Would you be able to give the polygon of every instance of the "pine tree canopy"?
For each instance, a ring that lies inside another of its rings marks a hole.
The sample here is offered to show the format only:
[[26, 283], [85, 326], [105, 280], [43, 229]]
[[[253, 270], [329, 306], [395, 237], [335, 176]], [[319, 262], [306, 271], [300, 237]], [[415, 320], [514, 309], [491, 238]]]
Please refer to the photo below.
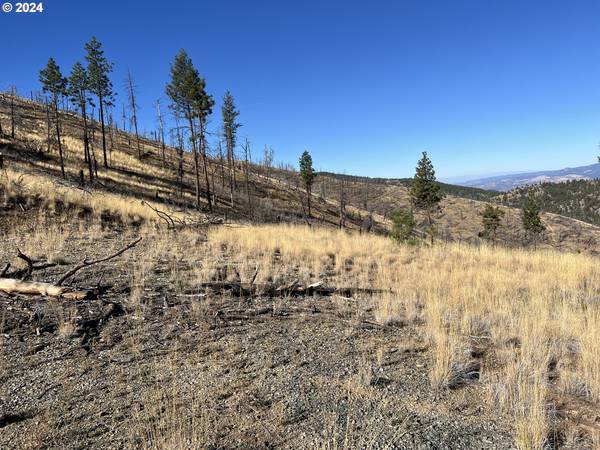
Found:
[[229, 91], [226, 91], [223, 100], [223, 104], [221, 109], [222, 113], [222, 117], [224, 129], [225, 134], [232, 147], [235, 147], [236, 139], [236, 132], [239, 127], [241, 127], [241, 124], [237, 123], [236, 120], [239, 115], [239, 111], [237, 110], [235, 105], [234, 98]]
[[90, 91], [99, 97], [102, 97], [107, 105], [111, 105], [112, 98], [114, 94], [112, 88], [112, 84], [109, 79], [108, 75], [112, 72], [113, 66], [106, 58], [100, 42], [94, 37], [84, 46], [87, 53], [85, 58], [88, 64], [87, 70], [89, 87]]
[[534, 234], [538, 234], [542, 233], [546, 229], [544, 224], [543, 224], [539, 215], [540, 211], [539, 207], [533, 199], [529, 199], [523, 208], [522, 213], [522, 221], [523, 227], [526, 231]]
[[440, 190], [441, 186], [437, 183], [434, 170], [433, 165], [426, 152], [423, 152], [422, 157], [419, 161], [416, 170], [410, 189], [411, 202], [416, 208], [423, 209], [430, 209], [437, 205], [442, 200], [443, 196]]
[[72, 102], [78, 106], [82, 107], [86, 99], [86, 95], [85, 93], [88, 89], [88, 82], [86, 70], [80, 62], [76, 62], [73, 66], [68, 81], [67, 92]]
[[166, 87], [166, 92], [172, 102], [171, 106], [175, 111], [183, 114], [189, 119], [195, 117], [199, 114], [202, 118], [211, 113], [214, 102], [211, 96], [206, 93], [205, 88], [205, 80], [199, 76], [198, 72], [193, 65], [192, 61], [185, 50], [181, 49], [176, 56], [171, 68], [171, 81]]
[[479, 214], [482, 216], [483, 231], [483, 235], [487, 237], [495, 237], [496, 231], [501, 225], [501, 221], [506, 212], [499, 207], [495, 207], [491, 205], [486, 205], [485, 210]]
[[42, 84], [43, 91], [46, 92], [52, 93], [56, 101], [57, 97], [66, 92], [66, 80], [62, 75], [59, 67], [53, 58], [49, 58], [48, 62], [46, 67], [40, 71], [39, 79]]
[[313, 167], [312, 157], [308, 151], [304, 151], [299, 161], [300, 167], [300, 174], [304, 184], [309, 189], [312, 185], [316, 176]]

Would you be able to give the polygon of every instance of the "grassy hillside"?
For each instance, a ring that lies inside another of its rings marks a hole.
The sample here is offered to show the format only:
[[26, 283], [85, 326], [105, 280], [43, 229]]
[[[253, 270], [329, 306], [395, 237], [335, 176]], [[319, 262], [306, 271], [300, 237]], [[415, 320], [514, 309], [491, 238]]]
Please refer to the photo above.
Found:
[[[399, 208], [410, 208], [410, 199], [407, 187], [391, 183], [366, 183], [357, 180], [345, 179], [344, 183], [336, 177], [324, 176], [318, 181], [326, 186], [325, 192], [330, 198], [339, 199], [343, 188], [346, 201], [355, 207], [374, 212], [379, 221], [387, 221], [392, 210]], [[441, 210], [435, 217], [437, 233], [441, 239], [479, 244], [485, 242], [478, 236], [482, 228], [480, 214], [487, 204], [482, 201], [447, 195], [441, 203]], [[553, 213], [543, 213], [542, 218], [547, 230], [542, 239], [541, 247], [570, 251], [587, 251], [595, 254], [600, 251], [600, 229], [593, 225]], [[522, 246], [525, 241], [521, 223], [521, 213], [519, 208], [504, 206], [505, 215], [498, 233], [498, 242], [505, 246], [514, 247]], [[424, 229], [425, 217], [417, 212], [417, 217], [420, 229]], [[498, 203], [496, 197], [492, 203]]]
[[[140, 224], [146, 220], [168, 225], [169, 221], [201, 224], [206, 222], [227, 221], [266, 223], [309, 223], [338, 228], [340, 216], [339, 200], [343, 189], [346, 206], [346, 229], [359, 230], [369, 214], [373, 215], [373, 231], [385, 233], [390, 227], [389, 215], [394, 209], [410, 207], [406, 180], [378, 180], [324, 173], [317, 176], [313, 192], [313, 218], [306, 218], [306, 199], [297, 172], [237, 161], [235, 174], [237, 183], [232, 206], [227, 172], [215, 154], [209, 160], [208, 169], [215, 208], [210, 213], [203, 198], [201, 212], [195, 206], [195, 184], [192, 156], [185, 151], [183, 155], [183, 179], [178, 178], [179, 151], [167, 146], [164, 163], [160, 143], [146, 139], [141, 140], [142, 156], [138, 159], [134, 136], [110, 127], [107, 138], [108, 144], [109, 169], [102, 166], [99, 125], [95, 122], [91, 143], [98, 162], [98, 176], [93, 183], [89, 182], [83, 156], [81, 118], [71, 113], [61, 113], [67, 179], [61, 179], [55, 142], [47, 152], [47, 127], [45, 106], [22, 99], [14, 99], [17, 119], [16, 140], [7, 135], [10, 123], [10, 102], [0, 103], [0, 118], [5, 134], [0, 141], [0, 146], [4, 145], [5, 167], [0, 178], [0, 194], [4, 211], [17, 217], [29, 208], [41, 207], [59, 213], [66, 211], [84, 217], [94, 216], [105, 222]], [[443, 240], [480, 243], [481, 220], [480, 213], [485, 208], [485, 202], [450, 194], [449, 189], [459, 189], [468, 196], [487, 198], [491, 192], [442, 185], [447, 193], [440, 212], [436, 217], [437, 237]], [[562, 250], [598, 252], [600, 248], [600, 228], [554, 214], [544, 214], [543, 218], [548, 230], [539, 245]], [[523, 242], [519, 210], [506, 207], [506, 215], [499, 233], [499, 242], [508, 246], [521, 246]], [[417, 212], [419, 231], [424, 229], [424, 217]], [[171, 219], [161, 218], [157, 210], [168, 214]], [[80, 169], [84, 174], [84, 184], [80, 184]]]
[[[342, 174], [336, 174], [328, 172], [320, 172], [320, 175], [330, 178], [334, 178], [340, 180], [344, 180], [349, 183], [353, 184], [370, 185], [397, 185], [409, 188], [413, 179], [407, 178], [378, 178], [364, 177]], [[440, 182], [441, 189], [444, 194], [463, 198], [484, 201], [490, 200], [501, 193], [498, 191], [481, 189], [479, 188], [454, 185]]]
[[[3, 125], [4, 137], [0, 137], [0, 146], [5, 158], [5, 169], [0, 181], [5, 208], [19, 211], [22, 207], [40, 204], [52, 209], [63, 209], [68, 206], [82, 208], [85, 212], [100, 217], [110, 217], [127, 222], [138, 223], [142, 220], [162, 221], [148, 204], [164, 211], [178, 220], [197, 222], [212, 219], [266, 222], [305, 222], [303, 195], [297, 183], [297, 174], [279, 170], [277, 178], [268, 176], [263, 168], [254, 164], [247, 166], [242, 160], [237, 162], [235, 173], [237, 183], [232, 206], [226, 170], [217, 158], [210, 158], [208, 168], [215, 209], [209, 214], [204, 196], [204, 182], [201, 183], [202, 207], [200, 212], [195, 206], [195, 182], [192, 156], [185, 151], [183, 155], [183, 180], [178, 177], [179, 151], [167, 146], [163, 163], [161, 144], [157, 142], [141, 138], [142, 157], [138, 159], [135, 137], [110, 126], [107, 132], [109, 169], [102, 166], [100, 125], [92, 121], [93, 136], [90, 140], [97, 164], [98, 175], [93, 184], [89, 182], [86, 164], [83, 159], [83, 135], [81, 118], [74, 114], [61, 112], [66, 179], [61, 179], [57, 143], [52, 141], [51, 152], [47, 151], [46, 106], [19, 98], [14, 98], [17, 123], [15, 140], [10, 138], [11, 97], [5, 97], [5, 101], [0, 103], [0, 121]], [[316, 223], [333, 225], [337, 224], [337, 211], [335, 206], [326, 201], [314, 201], [313, 219]], [[351, 212], [347, 223], [348, 229], [359, 229], [361, 222], [360, 213]], [[85, 178], [84, 184], [79, 183], [81, 169]], [[245, 175], [248, 166], [248, 182]]]

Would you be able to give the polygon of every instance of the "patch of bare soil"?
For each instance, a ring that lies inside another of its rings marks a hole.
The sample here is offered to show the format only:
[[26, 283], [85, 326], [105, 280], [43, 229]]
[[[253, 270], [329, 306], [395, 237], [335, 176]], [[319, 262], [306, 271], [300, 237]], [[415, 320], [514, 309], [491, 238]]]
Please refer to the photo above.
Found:
[[[348, 448], [499, 449], [514, 448], [509, 420], [485, 408], [483, 388], [475, 377], [453, 390], [431, 390], [428, 376], [430, 357], [425, 342], [415, 324], [376, 325], [369, 303], [339, 295], [275, 297], [240, 296], [180, 286], [169, 275], [168, 262], [158, 260], [151, 266], [142, 293], [133, 293], [129, 264], [144, 250], [135, 248], [130, 255], [78, 274], [72, 284], [95, 291], [95, 299], [78, 301], [0, 294], [0, 448], [214, 448]], [[121, 247], [129, 239], [108, 231], [91, 242], [89, 237], [71, 238], [63, 252], [71, 265], [82, 259], [83, 243], [88, 257], [105, 255]], [[38, 280], [54, 280], [68, 268], [58, 265], [35, 274]], [[0, 262], [5, 260], [13, 249], [3, 245]]]

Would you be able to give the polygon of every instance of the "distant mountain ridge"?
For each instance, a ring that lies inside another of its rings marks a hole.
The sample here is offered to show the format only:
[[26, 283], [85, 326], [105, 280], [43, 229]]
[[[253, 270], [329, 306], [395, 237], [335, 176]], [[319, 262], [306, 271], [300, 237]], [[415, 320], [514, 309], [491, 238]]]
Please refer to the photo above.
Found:
[[522, 173], [497, 176], [483, 178], [457, 183], [463, 186], [471, 187], [475, 187], [488, 190], [505, 191], [529, 185], [544, 183], [557, 183], [576, 180], [587, 180], [600, 178], [600, 163], [590, 165], [564, 169]]

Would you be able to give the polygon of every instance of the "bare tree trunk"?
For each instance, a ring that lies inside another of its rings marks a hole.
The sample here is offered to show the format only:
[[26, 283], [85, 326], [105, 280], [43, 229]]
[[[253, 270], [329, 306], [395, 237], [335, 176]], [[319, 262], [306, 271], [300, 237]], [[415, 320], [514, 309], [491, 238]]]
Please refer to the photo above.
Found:
[[204, 119], [201, 112], [199, 119], [200, 129], [200, 144], [201, 152], [203, 160], [204, 171], [206, 186], [206, 196], [208, 204], [209, 210], [212, 211], [211, 191], [210, 186], [208, 172], [208, 162], [206, 148], [205, 131], [204, 127], [205, 127]]
[[64, 166], [62, 146], [60, 132], [60, 122], [58, 110], [58, 98], [55, 94], [54, 99], [55, 114], [56, 124], [56, 132], [58, 144], [61, 170], [62, 177], [66, 178]]
[[216, 169], [213, 165], [213, 169], [211, 172], [212, 193], [213, 197], [213, 205], [217, 206], [217, 195], [215, 187], [215, 173]]
[[50, 107], [47, 97], [46, 100], [46, 106], [47, 126], [47, 153], [51, 153], [51, 126], [50, 111]]
[[160, 101], [157, 101], [157, 112], [159, 121], [160, 133], [161, 142], [162, 156], [162, 162], [163, 168], [165, 165], [165, 149], [164, 128], [164, 124], [160, 106]]
[[84, 158], [88, 165], [89, 176], [90, 178], [90, 182], [92, 182], [94, 178], [90, 148], [89, 141], [88, 131], [87, 116], [85, 104], [85, 94], [84, 96], [84, 100], [81, 106], [81, 110], [83, 119], [84, 129]]
[[178, 170], [177, 174], [179, 182], [179, 194], [181, 198], [183, 195], [184, 159], [184, 151], [183, 149], [184, 145], [184, 141], [183, 136], [179, 122], [179, 117], [178, 113], [175, 113], [176, 133], [177, 144], [178, 150]]
[[225, 189], [225, 182], [224, 163], [224, 159], [221, 140], [219, 139], [218, 145], [219, 157], [221, 173], [221, 181], [223, 192]]
[[251, 158], [250, 151], [250, 144], [247, 138], [243, 147], [244, 151], [245, 163], [244, 167], [246, 190], [247, 199], [248, 203], [248, 207], [249, 213], [251, 218], [253, 218], [253, 207], [250, 193], [249, 174], [249, 166]]
[[227, 154], [229, 174], [230, 194], [230, 205], [232, 209], [234, 206], [234, 190], [236, 185], [234, 161], [232, 145], [233, 144], [231, 136], [226, 134], [226, 138]]
[[197, 145], [196, 141], [196, 137], [193, 117], [189, 107], [187, 115], [189, 123], [192, 143], [193, 156], [194, 162], [195, 177], [196, 193], [196, 207], [200, 210], [200, 187], [199, 166]]
[[16, 124], [15, 111], [14, 98], [14, 94], [11, 97], [11, 138], [15, 140], [15, 132]]
[[102, 96], [99, 96], [99, 100], [100, 114], [101, 119], [102, 141], [103, 155], [104, 163], [104, 167], [108, 169], [108, 164], [106, 148], [105, 130], [104, 115], [104, 104]]
[[135, 133], [137, 146], [138, 155], [138, 159], [141, 159], [141, 152], [139, 136], [138, 132], [137, 119], [137, 105], [135, 101], [135, 90], [133, 78], [130, 72], [128, 72], [127, 79], [127, 88], [129, 99], [130, 104], [130, 108], [132, 112], [132, 118], [134, 126]]
[[343, 179], [341, 180], [340, 197], [340, 229], [346, 228], [345, 227], [346, 216], [345, 205], [346, 207], [345, 200], [345, 183]]

